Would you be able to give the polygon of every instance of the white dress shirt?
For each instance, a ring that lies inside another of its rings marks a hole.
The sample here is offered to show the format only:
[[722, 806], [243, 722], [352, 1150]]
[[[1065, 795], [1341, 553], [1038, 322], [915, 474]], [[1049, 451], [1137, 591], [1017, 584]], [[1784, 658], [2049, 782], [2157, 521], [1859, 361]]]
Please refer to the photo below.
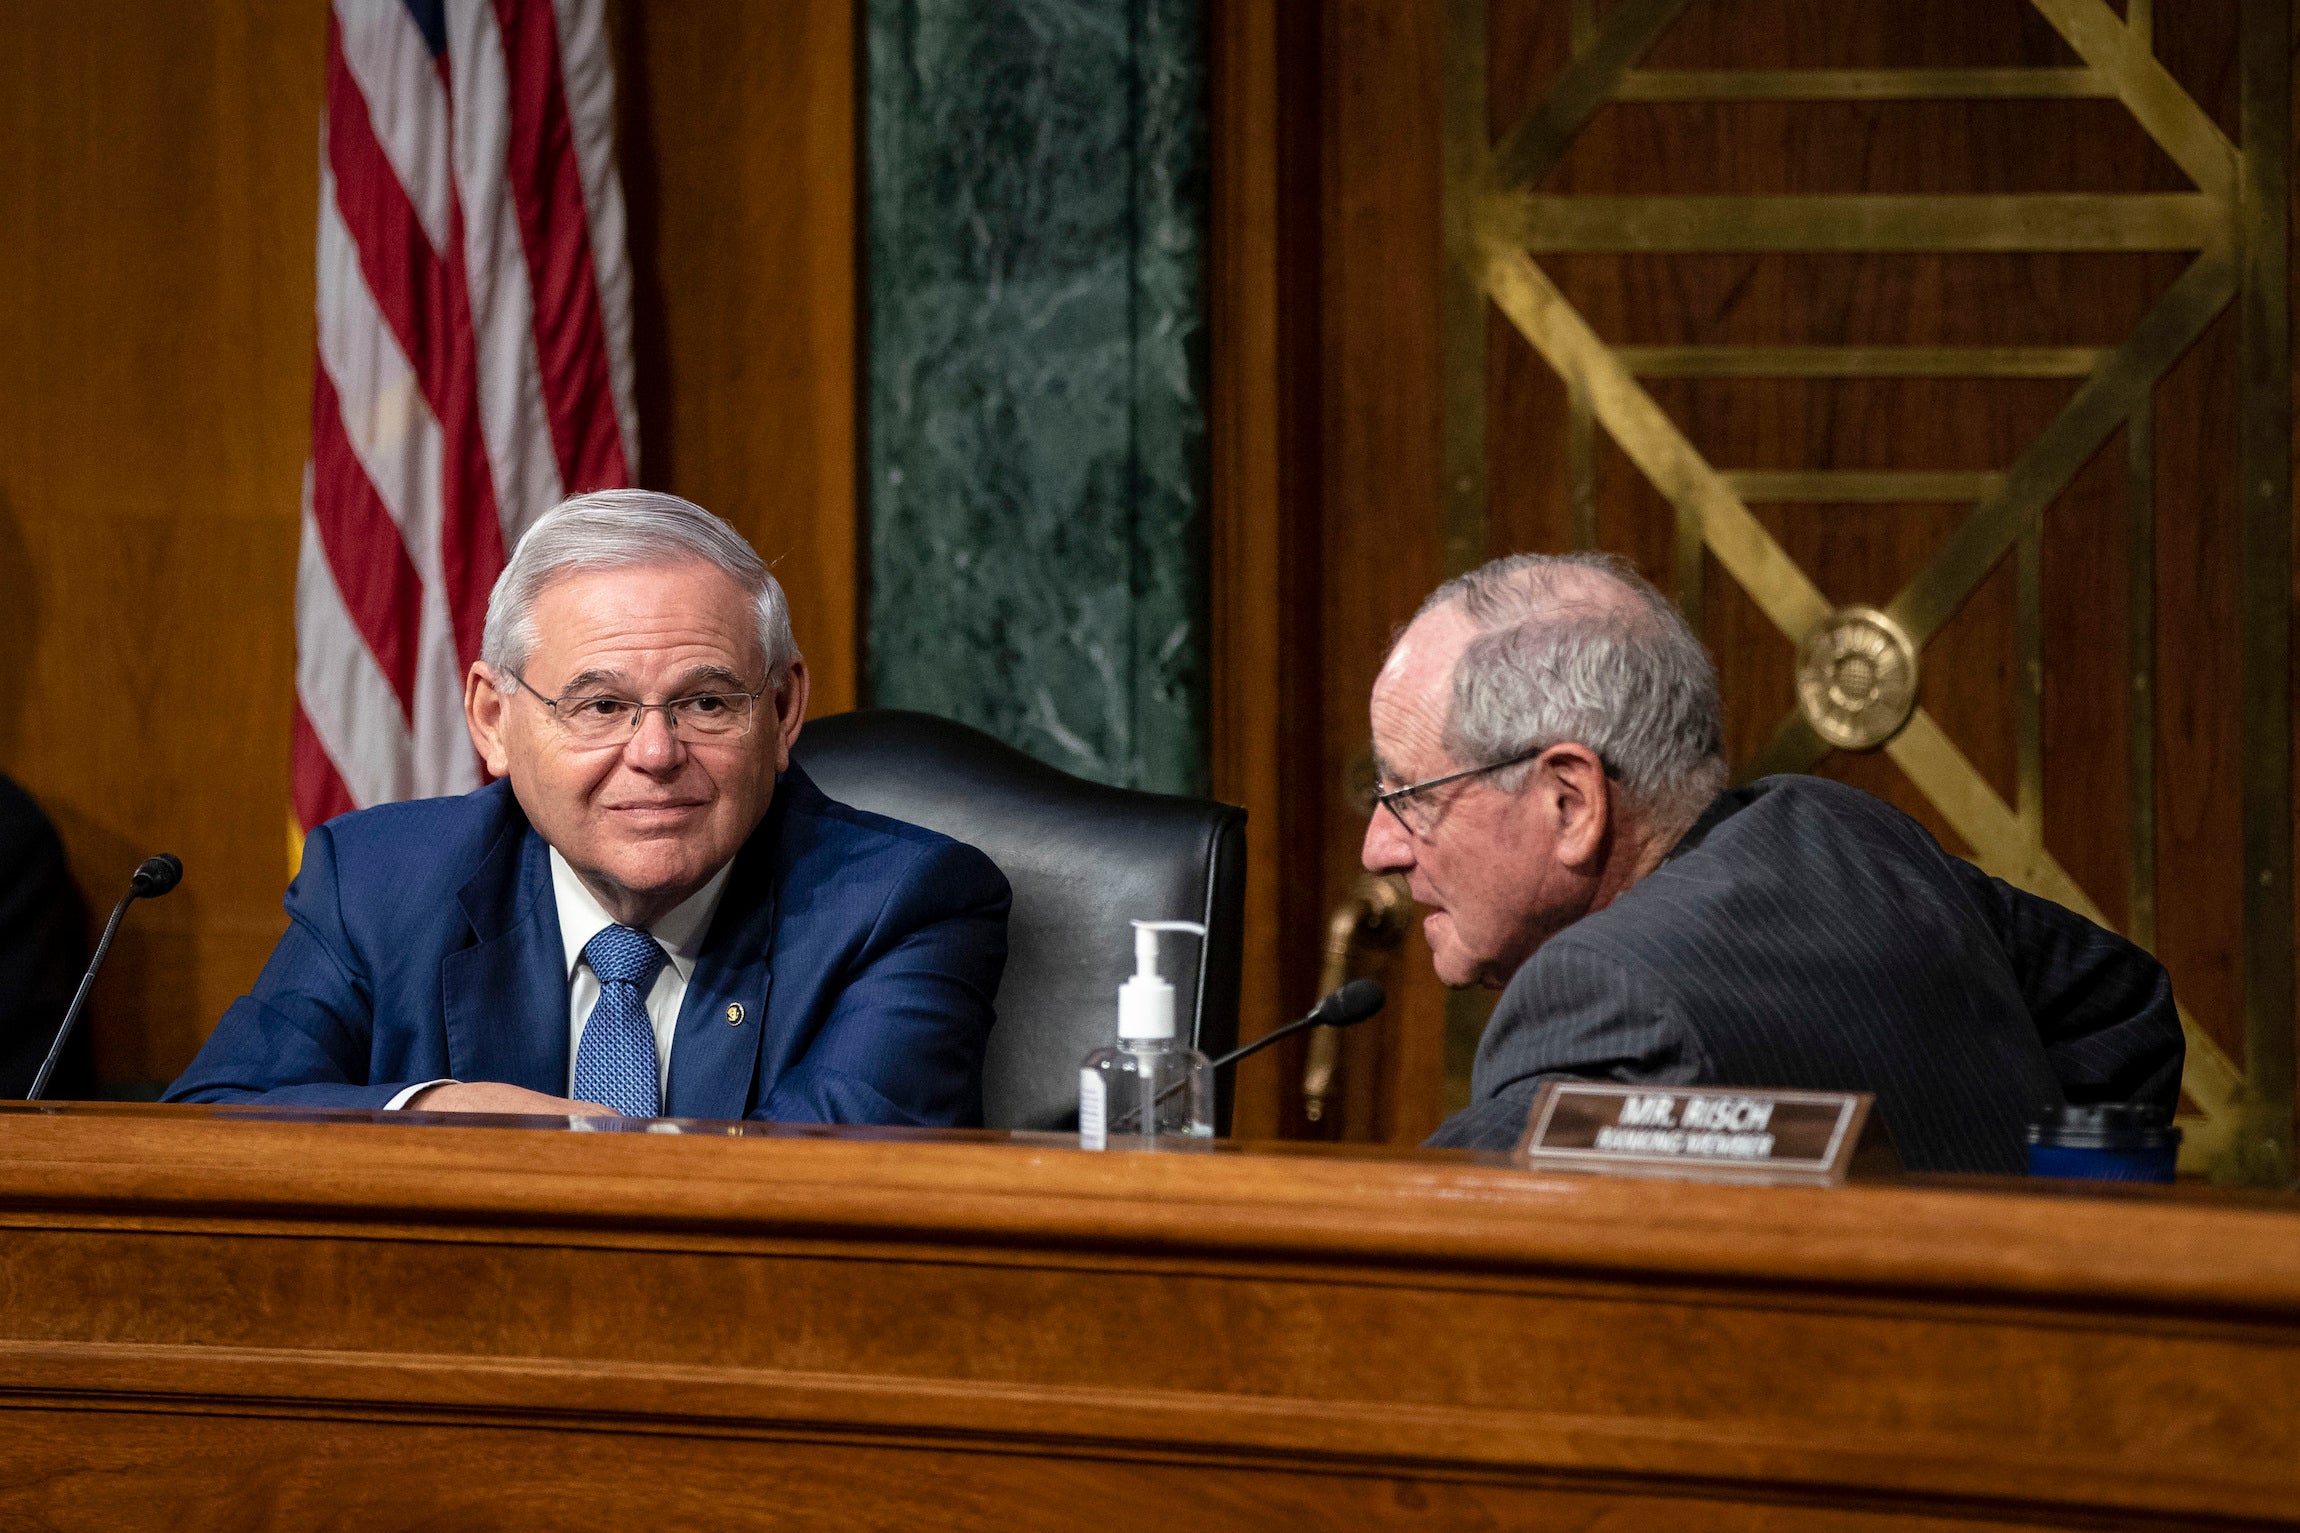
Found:
[[[731, 872], [731, 859], [705, 886], [647, 928], [669, 956], [646, 997], [646, 1007], [656, 1043], [659, 1089], [667, 1112], [672, 1047], [679, 1014], [706, 935]], [[574, 1070], [585, 1026], [600, 996], [600, 983], [583, 956], [585, 947], [601, 930], [616, 923], [555, 847], [548, 853], [559, 926], [570, 984], [568, 1070], [564, 1091], [572, 1097]], [[418, 1092], [450, 1080], [420, 1082], [399, 1093], [386, 1107], [400, 1109]]]

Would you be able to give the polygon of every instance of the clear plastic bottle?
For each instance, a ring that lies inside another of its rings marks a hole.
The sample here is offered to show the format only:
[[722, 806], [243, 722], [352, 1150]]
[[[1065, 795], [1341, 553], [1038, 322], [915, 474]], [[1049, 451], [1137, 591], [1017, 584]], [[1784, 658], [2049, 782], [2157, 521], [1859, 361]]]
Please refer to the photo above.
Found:
[[1088, 1149], [1148, 1147], [1160, 1138], [1207, 1138], [1213, 1134], [1211, 1072], [1206, 1055], [1172, 1041], [1132, 1040], [1090, 1054], [1081, 1068], [1081, 1144]]
[[1161, 1139], [1204, 1139], [1212, 1137], [1214, 1095], [1210, 1062], [1205, 1055], [1176, 1038], [1174, 990], [1157, 972], [1157, 933], [1167, 930], [1204, 932], [1196, 923], [1135, 921], [1137, 972], [1119, 990], [1119, 1043], [1093, 1052], [1082, 1062], [1080, 1077], [1080, 1132], [1082, 1148], [1152, 1147]]

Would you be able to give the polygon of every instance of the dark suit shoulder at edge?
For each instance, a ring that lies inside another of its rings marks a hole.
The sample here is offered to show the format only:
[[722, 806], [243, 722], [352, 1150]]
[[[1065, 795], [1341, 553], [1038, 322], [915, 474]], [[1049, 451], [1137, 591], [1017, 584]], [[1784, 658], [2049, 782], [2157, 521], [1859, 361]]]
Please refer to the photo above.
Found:
[[1831, 808], [1867, 819], [1896, 824], [1914, 823], [1905, 812], [1876, 795], [1852, 785], [1809, 774], [1778, 774], [1761, 778], [1730, 792], [1747, 795], [1746, 809], [1767, 798], [1777, 797], [1782, 803], [1821, 802]]

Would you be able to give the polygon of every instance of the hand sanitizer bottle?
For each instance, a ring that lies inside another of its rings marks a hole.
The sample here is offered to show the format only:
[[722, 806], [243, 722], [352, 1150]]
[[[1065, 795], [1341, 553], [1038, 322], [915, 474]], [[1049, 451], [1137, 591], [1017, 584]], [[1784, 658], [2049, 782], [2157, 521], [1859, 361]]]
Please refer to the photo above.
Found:
[[1211, 1137], [1213, 1130], [1212, 1070], [1206, 1055], [1176, 1040], [1174, 987], [1160, 976], [1157, 965], [1159, 932], [1182, 931], [1204, 934], [1205, 927], [1188, 921], [1134, 921], [1137, 972], [1119, 988], [1118, 1046], [1095, 1050], [1084, 1060], [1080, 1075], [1080, 1135], [1082, 1148], [1152, 1148], [1162, 1139]]

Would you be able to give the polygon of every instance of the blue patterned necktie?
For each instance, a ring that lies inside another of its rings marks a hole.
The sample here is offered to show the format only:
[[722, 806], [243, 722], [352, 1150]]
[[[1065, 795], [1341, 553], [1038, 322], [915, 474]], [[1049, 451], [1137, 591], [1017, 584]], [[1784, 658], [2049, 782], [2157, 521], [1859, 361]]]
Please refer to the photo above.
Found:
[[576, 1098], [608, 1106], [625, 1116], [652, 1117], [660, 1115], [660, 1094], [656, 1042], [644, 1000], [669, 956], [647, 932], [612, 924], [593, 936], [582, 952], [600, 983], [600, 996], [585, 1025], [577, 1053], [573, 1090]]

